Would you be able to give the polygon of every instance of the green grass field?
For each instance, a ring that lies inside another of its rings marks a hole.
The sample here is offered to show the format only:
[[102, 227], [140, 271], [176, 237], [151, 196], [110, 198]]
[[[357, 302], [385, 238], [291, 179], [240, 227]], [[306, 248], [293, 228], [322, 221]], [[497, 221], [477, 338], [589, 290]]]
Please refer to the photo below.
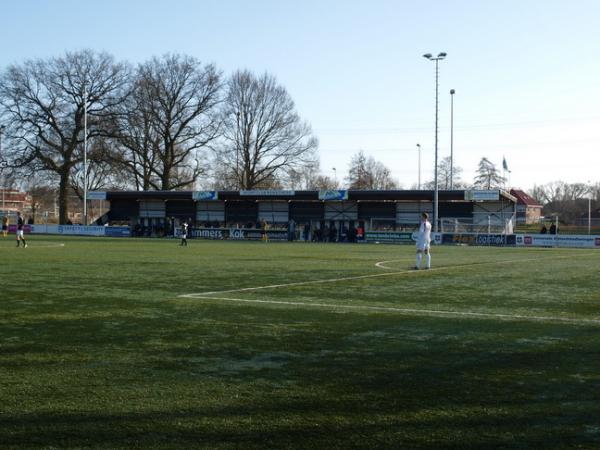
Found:
[[434, 247], [432, 271], [411, 271], [415, 254], [413, 246], [193, 241], [184, 249], [174, 240], [30, 237], [28, 249], [14, 248], [14, 236], [0, 241], [2, 259], [0, 325], [0, 448], [244, 449], [507, 448], [600, 448], [600, 250]]

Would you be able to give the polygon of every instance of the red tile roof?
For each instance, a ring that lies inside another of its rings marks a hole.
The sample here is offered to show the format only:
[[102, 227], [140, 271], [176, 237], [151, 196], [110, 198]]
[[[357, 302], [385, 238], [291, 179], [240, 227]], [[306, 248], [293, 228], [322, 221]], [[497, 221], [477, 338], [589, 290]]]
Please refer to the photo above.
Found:
[[520, 204], [524, 204], [528, 206], [537, 207], [542, 207], [539, 202], [532, 197], [528, 195], [528, 194], [521, 190], [513, 189], [511, 189], [510, 194], [516, 197], [517, 199], [517, 203]]

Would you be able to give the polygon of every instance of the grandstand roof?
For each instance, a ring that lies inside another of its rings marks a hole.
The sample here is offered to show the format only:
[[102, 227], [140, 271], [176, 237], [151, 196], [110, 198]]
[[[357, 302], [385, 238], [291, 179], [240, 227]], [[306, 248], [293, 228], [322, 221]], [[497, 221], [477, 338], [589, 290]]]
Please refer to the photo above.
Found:
[[[315, 201], [321, 200], [319, 195], [320, 191], [314, 190], [309, 191], [297, 190], [255, 190], [253, 191], [217, 191], [219, 200], [282, 200]], [[347, 200], [352, 201], [433, 201], [434, 195], [434, 190], [347, 190]], [[107, 191], [107, 200], [125, 199], [132, 200], [191, 200], [194, 191]], [[453, 201], [466, 201], [465, 190], [438, 190], [439, 200], [444, 202]], [[517, 202], [516, 198], [508, 192], [500, 190], [499, 195], [501, 199]]]

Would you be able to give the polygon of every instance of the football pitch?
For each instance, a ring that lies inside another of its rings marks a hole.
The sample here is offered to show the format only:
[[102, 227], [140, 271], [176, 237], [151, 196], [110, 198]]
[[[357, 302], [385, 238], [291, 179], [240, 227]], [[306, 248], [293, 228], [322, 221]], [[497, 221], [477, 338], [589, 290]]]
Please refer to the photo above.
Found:
[[495, 448], [600, 448], [600, 250], [434, 246], [431, 270], [414, 271], [414, 247], [393, 245], [236, 242], [190, 240], [187, 248], [175, 240], [86, 238], [30, 236], [28, 249], [15, 248], [14, 236], [0, 241], [2, 267], [0, 289], [0, 448], [212, 449]]

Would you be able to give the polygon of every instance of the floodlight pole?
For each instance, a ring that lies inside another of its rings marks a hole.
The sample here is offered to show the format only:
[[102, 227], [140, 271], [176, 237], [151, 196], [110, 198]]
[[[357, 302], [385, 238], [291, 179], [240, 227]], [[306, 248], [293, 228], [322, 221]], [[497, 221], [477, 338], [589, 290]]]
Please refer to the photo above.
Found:
[[2, 213], [5, 214], [5, 199], [4, 180], [4, 176], [3, 172], [4, 166], [4, 162], [2, 159], [2, 135], [5, 129], [5, 125], [1, 125], [0, 128], [0, 171], [1, 181], [0, 188], [2, 191]]
[[590, 195], [588, 198], [588, 235], [591, 235], [591, 192]]
[[591, 183], [592, 182], [588, 181], [589, 188], [588, 201], [588, 235], [591, 235], [591, 208], [592, 190]]
[[451, 116], [450, 139], [450, 190], [453, 190], [453, 101], [455, 92], [454, 88], [450, 90], [451, 100]]
[[421, 145], [419, 144], [417, 144], [418, 152], [418, 190], [421, 190]]
[[240, 127], [241, 127], [240, 122], [240, 113], [239, 111], [235, 113], [237, 118], [236, 127], [236, 170], [235, 168], [236, 176], [236, 183], [238, 191], [241, 189], [240, 184], [239, 160], [240, 148], [240, 138], [241, 134]]
[[444, 59], [447, 55], [446, 53], [442, 52], [435, 57], [428, 53], [422, 56], [431, 61], [435, 61], [435, 135], [435, 156], [434, 179], [434, 232], [438, 232], [439, 210], [439, 197], [438, 174], [438, 123], [439, 101], [439, 61]]
[[87, 206], [87, 107], [88, 97], [87, 88], [84, 88], [84, 161], [83, 166], [84, 176], [83, 191], [84, 189], [83, 220], [83, 224], [86, 225], [88, 224]]

